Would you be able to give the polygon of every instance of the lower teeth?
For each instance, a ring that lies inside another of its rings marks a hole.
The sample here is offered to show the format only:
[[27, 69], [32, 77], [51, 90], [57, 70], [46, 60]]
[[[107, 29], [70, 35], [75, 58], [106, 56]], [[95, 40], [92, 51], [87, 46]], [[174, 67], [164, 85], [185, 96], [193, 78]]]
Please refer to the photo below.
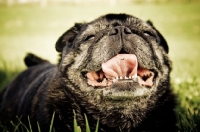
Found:
[[127, 78], [129, 77], [117, 77], [112, 80], [113, 82], [122, 81], [137, 81], [137, 77], [135, 78], [136, 77], [132, 78], [134, 77]]

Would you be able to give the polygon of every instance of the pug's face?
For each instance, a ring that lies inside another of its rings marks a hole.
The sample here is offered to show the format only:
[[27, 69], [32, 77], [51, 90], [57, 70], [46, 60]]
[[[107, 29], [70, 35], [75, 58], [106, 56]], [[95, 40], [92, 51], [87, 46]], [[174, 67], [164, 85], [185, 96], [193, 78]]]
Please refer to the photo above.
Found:
[[[66, 84], [67, 89], [73, 92], [79, 100], [80, 102], [84, 102], [93, 106], [100, 111], [116, 111], [126, 114], [132, 113], [136, 109], [144, 109], [148, 107], [147, 103], [152, 96], [156, 96], [157, 91], [164, 91], [168, 84], [170, 65], [167, 55], [168, 49], [167, 43], [158, 31], [154, 28], [150, 22], [146, 22], [132, 16], [124, 14], [108, 14], [88, 23], [77, 24], [60, 37], [56, 44], [57, 51], [61, 52], [62, 56], [60, 64], [60, 70], [63, 76], [63, 80]], [[152, 102], [156, 101], [156, 97], [153, 97]]]

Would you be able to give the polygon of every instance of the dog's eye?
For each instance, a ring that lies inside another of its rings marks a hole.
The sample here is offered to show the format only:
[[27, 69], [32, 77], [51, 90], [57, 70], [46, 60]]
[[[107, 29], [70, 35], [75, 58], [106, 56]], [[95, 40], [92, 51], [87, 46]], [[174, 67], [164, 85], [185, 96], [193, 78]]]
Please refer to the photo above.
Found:
[[94, 39], [94, 36], [96, 35], [91, 35], [87, 36], [84, 40], [84, 41], [88, 41]]
[[145, 36], [150, 37], [155, 37], [155, 36], [152, 32], [148, 31], [145, 31], [143, 32]]
[[76, 36], [73, 36], [69, 38], [68, 41], [70, 43], [72, 43], [74, 41], [75, 37]]

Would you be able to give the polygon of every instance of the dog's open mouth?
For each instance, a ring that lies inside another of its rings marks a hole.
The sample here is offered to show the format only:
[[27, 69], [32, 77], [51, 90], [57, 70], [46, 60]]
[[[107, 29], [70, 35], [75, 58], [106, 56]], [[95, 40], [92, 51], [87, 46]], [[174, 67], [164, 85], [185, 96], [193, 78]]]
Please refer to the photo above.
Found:
[[88, 84], [94, 87], [109, 87], [115, 83], [118, 82], [122, 82], [120, 83], [127, 82], [136, 82], [141, 86], [143, 86], [151, 88], [153, 85], [153, 80], [155, 76], [155, 73], [149, 69], [143, 68], [139, 66], [138, 65], [137, 57], [133, 54], [118, 54], [106, 62], [102, 64], [102, 69], [98, 71], [91, 71], [86, 73], [87, 81]]

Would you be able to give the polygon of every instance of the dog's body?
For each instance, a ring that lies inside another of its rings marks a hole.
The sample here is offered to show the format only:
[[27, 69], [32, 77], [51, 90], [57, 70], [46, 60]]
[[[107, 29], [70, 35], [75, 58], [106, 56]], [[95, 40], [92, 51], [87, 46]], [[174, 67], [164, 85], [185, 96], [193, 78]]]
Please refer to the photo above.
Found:
[[108, 132], [119, 131], [149, 131], [155, 132], [156, 131], [169, 132], [176, 131], [176, 116], [174, 110], [176, 104], [175, 99], [170, 87], [170, 78], [171, 64], [167, 55], [168, 51], [168, 47], [166, 42], [159, 32], [154, 28], [150, 22], [145, 22], [132, 16], [124, 14], [108, 14], [97, 19], [89, 23], [77, 24], [61, 36], [56, 44], [57, 51], [61, 53], [61, 59], [58, 66], [51, 64], [47, 61], [36, 58], [36, 62], [34, 59], [26, 58], [26, 64], [30, 67], [19, 75], [15, 80], [2, 91], [1, 96], [0, 120], [6, 127], [10, 121], [22, 116], [21, 120], [26, 124], [28, 115], [33, 129], [37, 130], [37, 121], [43, 131], [48, 131], [53, 113], [55, 112], [54, 127], [57, 131], [73, 131], [73, 109], [76, 113], [76, 117], [79, 125], [84, 132], [85, 124], [84, 113], [87, 115], [91, 129], [94, 130], [96, 122], [99, 118], [99, 131], [104, 131]]

